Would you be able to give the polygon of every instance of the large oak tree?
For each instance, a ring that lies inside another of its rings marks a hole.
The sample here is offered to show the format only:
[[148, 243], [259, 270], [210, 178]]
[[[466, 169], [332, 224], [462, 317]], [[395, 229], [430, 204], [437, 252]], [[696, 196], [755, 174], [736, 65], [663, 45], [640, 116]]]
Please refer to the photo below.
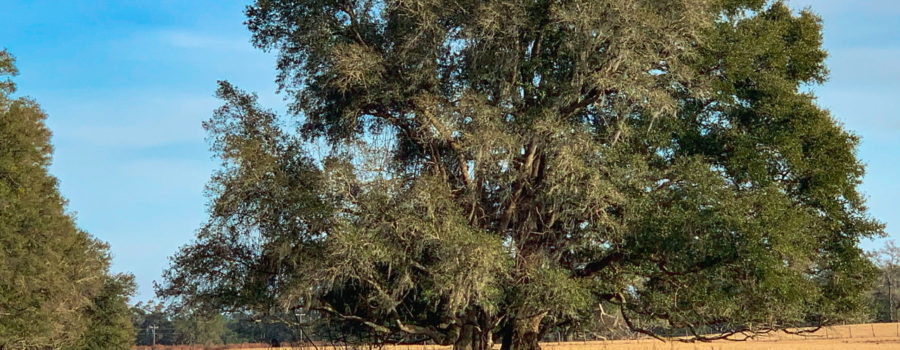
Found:
[[487, 349], [498, 340], [505, 349], [534, 349], [546, 330], [591, 319], [602, 304], [615, 307], [632, 330], [654, 335], [673, 330], [689, 331], [698, 339], [738, 338], [791, 326], [825, 324], [857, 317], [874, 270], [858, 247], [858, 239], [879, 234], [882, 226], [869, 218], [857, 188], [864, 170], [854, 154], [858, 138], [843, 129], [804, 87], [825, 80], [820, 20], [809, 11], [793, 12], [784, 3], [759, 0], [259, 0], [246, 10], [255, 46], [278, 53], [278, 81], [292, 108], [284, 118], [258, 105], [256, 97], [223, 82], [217, 93], [226, 103], [206, 125], [222, 167], [210, 182], [210, 218], [194, 242], [177, 253], [160, 293], [186, 306], [257, 310], [261, 312], [314, 312], [381, 339], [406, 340], [427, 339], [461, 349]]

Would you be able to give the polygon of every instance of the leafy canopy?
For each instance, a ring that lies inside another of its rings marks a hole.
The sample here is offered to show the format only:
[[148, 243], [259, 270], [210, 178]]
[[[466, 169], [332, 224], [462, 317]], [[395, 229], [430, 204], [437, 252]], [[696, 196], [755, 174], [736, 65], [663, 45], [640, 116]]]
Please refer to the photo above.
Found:
[[864, 170], [854, 154], [858, 139], [843, 129], [802, 87], [825, 80], [820, 20], [807, 10], [795, 14], [783, 3], [758, 0], [596, 0], [586, 1], [504, 0], [259, 0], [247, 8], [248, 26], [258, 48], [278, 52], [279, 84], [292, 105], [284, 118], [258, 105], [256, 97], [222, 81], [217, 95], [226, 102], [205, 125], [222, 166], [210, 182], [210, 218], [194, 242], [177, 253], [160, 293], [190, 307], [314, 312], [354, 326], [378, 339], [427, 339], [461, 348], [488, 349], [496, 332], [506, 348], [531, 348], [552, 327], [578, 324], [595, 316], [598, 304], [616, 304], [631, 329], [650, 334], [687, 329], [703, 340], [710, 331], [733, 337], [798, 325], [836, 322], [858, 316], [874, 270], [858, 248], [858, 239], [879, 234], [882, 226], [869, 218], [857, 187]]

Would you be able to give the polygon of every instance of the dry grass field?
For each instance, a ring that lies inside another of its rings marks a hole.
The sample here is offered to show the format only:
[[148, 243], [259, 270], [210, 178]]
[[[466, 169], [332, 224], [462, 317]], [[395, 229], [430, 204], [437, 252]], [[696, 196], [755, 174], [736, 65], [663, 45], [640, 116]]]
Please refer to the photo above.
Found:
[[[827, 327], [816, 332], [803, 335], [793, 335], [781, 333], [759, 337], [749, 341], [720, 341], [705, 343], [688, 343], [677, 341], [663, 342], [651, 339], [637, 340], [630, 340], [548, 343], [542, 343], [543, 350], [877, 350], [900, 349], [900, 323], [883, 323], [881, 324], [863, 324]], [[213, 350], [222, 349], [271, 350], [275, 348], [230, 346], [224, 347], [160, 347], [153, 350], [175, 350], [186, 349], [197, 350], [204, 349]], [[381, 348], [385, 350], [450, 350], [450, 347], [427, 345], [392, 345]], [[323, 346], [318, 346], [318, 350], [373, 350], [375, 349]], [[277, 350], [316, 350], [311, 346], [290, 348], [281, 347]], [[139, 347], [144, 350], [150, 347]]]
[[592, 349], [625, 350], [759, 350], [767, 349], [778, 350], [853, 350], [886, 349], [900, 349], [900, 323], [886, 323], [884, 324], [864, 324], [828, 327], [811, 334], [795, 335], [781, 333], [769, 335], [746, 341], [720, 341], [705, 343], [688, 343], [676, 341], [664, 342], [649, 339], [645, 340], [574, 343], [542, 343], [543, 350], [585, 350]]

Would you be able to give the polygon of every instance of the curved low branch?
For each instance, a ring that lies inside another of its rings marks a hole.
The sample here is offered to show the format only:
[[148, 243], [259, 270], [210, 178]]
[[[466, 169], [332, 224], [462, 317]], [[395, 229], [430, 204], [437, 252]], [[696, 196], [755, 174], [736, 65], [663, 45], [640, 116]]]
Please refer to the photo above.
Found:
[[620, 308], [620, 312], [626, 325], [627, 325], [629, 329], [635, 332], [649, 336], [661, 341], [667, 342], [667, 339], [663, 338], [655, 333], [649, 330], [642, 328], [636, 326], [627, 315], [625, 306], [624, 305], [624, 298], [622, 298], [623, 303]]
[[356, 322], [370, 328], [374, 331], [379, 333], [386, 334], [394, 333], [397, 331], [411, 335], [420, 335], [428, 337], [436, 343], [442, 345], [449, 345], [454, 341], [453, 336], [453, 330], [455, 325], [451, 324], [449, 331], [443, 332], [433, 327], [424, 327], [416, 325], [410, 325], [402, 323], [399, 319], [395, 319], [396, 330], [390, 328], [376, 323], [359, 316], [351, 315], [347, 315], [339, 312], [332, 307], [327, 305], [310, 307], [307, 309], [327, 313], [342, 320]]
[[353, 315], [346, 315], [339, 312], [333, 308], [329, 306], [316, 306], [314, 307], [310, 307], [309, 310], [324, 312], [329, 314], [340, 319], [350, 321], [357, 322], [372, 329], [377, 332], [382, 333], [389, 333], [393, 332], [389, 328], [370, 321], [361, 317]]
[[403, 332], [412, 335], [423, 335], [429, 338], [439, 345], [449, 345], [452, 337], [449, 334], [441, 332], [434, 328], [430, 327], [425, 327], [414, 325], [408, 325], [404, 324], [398, 319], [396, 323], [399, 329]]

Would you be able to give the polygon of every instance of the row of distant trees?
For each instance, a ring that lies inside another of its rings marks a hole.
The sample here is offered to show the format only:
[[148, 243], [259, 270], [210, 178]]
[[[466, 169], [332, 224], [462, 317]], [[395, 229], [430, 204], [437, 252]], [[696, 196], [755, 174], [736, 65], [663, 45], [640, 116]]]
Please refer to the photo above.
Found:
[[289, 342], [297, 340], [296, 332], [284, 323], [275, 322], [267, 318], [256, 318], [241, 314], [216, 314], [189, 312], [177, 312], [159, 303], [150, 302], [138, 304], [132, 307], [132, 317], [135, 333], [135, 345], [155, 345], [198, 344], [207, 345], [245, 343], [269, 343], [274, 339], [280, 342]]

